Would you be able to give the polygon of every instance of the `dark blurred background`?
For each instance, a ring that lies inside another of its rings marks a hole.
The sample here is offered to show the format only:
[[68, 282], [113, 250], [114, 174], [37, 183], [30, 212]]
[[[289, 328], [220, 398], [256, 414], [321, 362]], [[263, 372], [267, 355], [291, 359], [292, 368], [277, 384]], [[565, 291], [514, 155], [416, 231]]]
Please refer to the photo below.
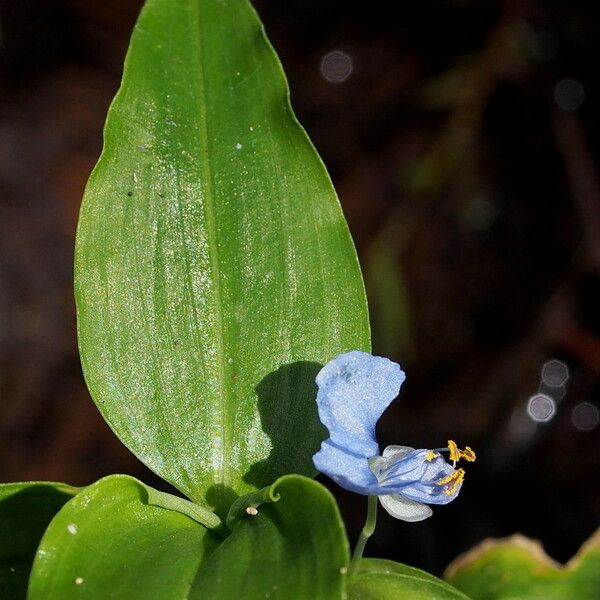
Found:
[[[527, 1], [452, 0], [351, 5], [337, 0], [262, 0], [255, 2], [288, 74], [295, 110], [331, 171], [359, 250], [371, 303], [375, 351], [398, 360], [409, 374], [401, 396], [381, 421], [380, 441], [421, 447], [443, 446], [450, 437], [479, 451], [459, 500], [418, 525], [396, 522], [384, 512], [366, 554], [396, 559], [440, 573], [451, 559], [485, 537], [521, 533], [541, 539], [552, 557], [566, 561], [598, 525], [600, 509], [599, 397], [600, 351], [600, 184], [596, 162], [599, 140], [597, 55], [599, 22], [593, 13], [594, 3], [573, 0]], [[108, 105], [117, 88], [127, 41], [142, 0], [0, 0], [0, 481], [45, 479], [85, 484], [112, 472], [129, 472], [160, 488], [161, 483], [114, 438], [92, 403], [82, 380], [76, 345], [72, 279], [73, 238], [83, 186], [101, 150], [101, 130]], [[353, 540], [364, 520], [365, 501], [325, 481], [338, 497]]]

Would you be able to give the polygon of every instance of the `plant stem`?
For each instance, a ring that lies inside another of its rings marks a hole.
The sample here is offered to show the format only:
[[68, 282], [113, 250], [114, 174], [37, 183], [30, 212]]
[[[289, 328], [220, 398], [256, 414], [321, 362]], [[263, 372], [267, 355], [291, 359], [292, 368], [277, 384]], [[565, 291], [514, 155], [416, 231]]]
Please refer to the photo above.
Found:
[[377, 514], [378, 500], [377, 496], [368, 496], [368, 504], [366, 521], [355, 547], [350, 566], [349, 573], [350, 578], [357, 571], [366, 543], [375, 530]]

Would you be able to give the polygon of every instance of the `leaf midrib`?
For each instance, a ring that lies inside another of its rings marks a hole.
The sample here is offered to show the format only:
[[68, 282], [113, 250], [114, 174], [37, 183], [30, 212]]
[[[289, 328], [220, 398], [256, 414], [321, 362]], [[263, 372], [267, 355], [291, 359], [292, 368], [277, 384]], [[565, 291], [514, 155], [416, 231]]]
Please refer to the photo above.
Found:
[[[226, 384], [226, 369], [224, 351], [224, 333], [221, 272], [218, 252], [217, 225], [214, 203], [215, 199], [209, 148], [210, 144], [208, 121], [207, 115], [208, 105], [205, 87], [205, 69], [202, 42], [203, 37], [200, 15], [200, 2], [195, 4], [194, 14], [195, 18], [195, 28], [198, 33], [196, 43], [198, 55], [199, 73], [196, 82], [198, 86], [198, 96], [205, 109], [200, 111], [199, 123], [200, 127], [200, 134], [205, 136], [207, 150], [204, 157], [199, 160], [200, 164], [201, 175], [207, 187], [202, 186], [204, 211], [207, 227], [206, 227], [215, 300], [215, 328], [218, 333], [217, 338], [217, 360], [220, 377], [218, 378], [221, 424], [221, 447], [220, 476], [217, 481], [225, 488], [229, 480], [229, 472], [226, 462], [225, 450], [230, 444], [226, 415], [228, 392]], [[219, 489], [216, 494], [221, 494]]]

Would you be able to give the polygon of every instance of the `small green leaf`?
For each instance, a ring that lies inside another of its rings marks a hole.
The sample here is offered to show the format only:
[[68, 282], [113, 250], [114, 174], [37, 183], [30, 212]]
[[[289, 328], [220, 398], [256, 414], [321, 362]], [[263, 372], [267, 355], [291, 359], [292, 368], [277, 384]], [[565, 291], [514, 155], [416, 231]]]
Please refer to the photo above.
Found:
[[115, 475], [103, 479], [84, 489], [58, 512], [45, 533], [36, 555], [31, 576], [28, 599], [33, 600], [68, 600], [73, 597], [89, 600], [113, 598], [132, 600], [185, 600], [202, 558], [219, 544], [219, 538], [192, 518], [176, 511], [149, 504], [147, 487], [133, 478], [121, 475]]
[[116, 434], [143, 462], [198, 503], [217, 508], [222, 516], [236, 496], [271, 484], [278, 476], [291, 472], [314, 475], [311, 456], [317, 450], [324, 431], [316, 415], [314, 378], [321, 365], [338, 353], [352, 349], [369, 350], [370, 340], [365, 296], [356, 254], [332, 184], [322, 163], [291, 109], [283, 71], [254, 11], [246, 0], [147, 0], [133, 34], [121, 88], [108, 114], [103, 154], [88, 183], [81, 212], [76, 247], [76, 292], [80, 349], [84, 371], [92, 397]]
[[214, 553], [202, 564], [190, 596], [190, 600], [213, 600], [240, 599], [249, 600], [271, 598], [302, 600], [333, 600], [342, 599], [349, 560], [349, 550], [344, 528], [334, 499], [326, 489], [316, 482], [301, 476], [292, 475], [283, 477], [272, 486], [269, 496], [275, 501], [259, 504], [256, 515], [244, 514], [239, 517], [232, 533]]
[[48, 525], [54, 516], [71, 497], [77, 493], [77, 489], [60, 483], [38, 482], [0, 484], [0, 598], [13, 599], [25, 598], [31, 565], [39, 543]]
[[446, 575], [448, 581], [471, 596], [475, 600], [598, 600], [600, 596], [600, 530], [598, 530], [567, 565], [560, 565], [548, 557], [539, 543], [519, 535], [503, 540], [487, 540], [453, 562], [448, 568]]
[[350, 583], [348, 593], [348, 600], [469, 600], [469, 598], [444, 581], [437, 578], [430, 574], [415, 568], [391, 561], [378, 559], [363, 559], [360, 564], [359, 570]]

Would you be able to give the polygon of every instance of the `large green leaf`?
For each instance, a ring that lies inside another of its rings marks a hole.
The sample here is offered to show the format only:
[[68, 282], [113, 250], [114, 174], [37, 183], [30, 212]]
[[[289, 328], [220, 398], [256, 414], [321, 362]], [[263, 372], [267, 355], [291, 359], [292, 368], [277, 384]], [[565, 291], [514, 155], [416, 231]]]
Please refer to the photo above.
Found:
[[386, 560], [374, 559], [363, 559], [360, 564], [360, 568], [351, 581], [348, 593], [348, 600], [469, 600], [467, 596], [457, 590], [447, 583], [421, 570], [398, 563]]
[[457, 560], [449, 566], [446, 576], [449, 582], [467, 593], [475, 600], [598, 600], [600, 596], [600, 529], [580, 550], [576, 556], [566, 565], [560, 565], [548, 557], [539, 543], [519, 535], [503, 540], [487, 540]]
[[76, 291], [80, 348], [85, 376], [95, 402], [114, 431], [141, 460], [196, 501], [223, 510], [236, 495], [271, 484], [277, 476], [290, 472], [314, 474], [310, 458], [324, 435], [316, 415], [314, 377], [320, 365], [342, 351], [369, 348], [369, 329], [363, 285], [353, 245], [327, 172], [290, 107], [284, 74], [256, 15], [246, 0], [147, 0], [133, 34], [121, 88], [108, 114], [103, 154], [88, 183], [80, 217], [76, 253]]
[[16, 599], [25, 597], [32, 562], [39, 543], [48, 525], [58, 510], [76, 493], [76, 489], [60, 483], [36, 482], [0, 484], [0, 599]]
[[218, 600], [279, 598], [283, 600], [334, 600], [343, 598], [349, 553], [345, 531], [334, 499], [326, 489], [316, 482], [301, 476], [293, 475], [282, 477], [269, 490], [270, 497], [279, 500], [258, 506], [258, 514], [250, 515], [243, 512], [231, 535], [202, 565], [189, 600]]
[[121, 475], [115, 475], [103, 479], [86, 488], [64, 506], [52, 521], [42, 540], [35, 559], [30, 582], [28, 598], [32, 600], [68, 600], [72, 598], [146, 600], [182, 600], [188, 597], [189, 589], [204, 555], [213, 550], [220, 540], [216, 535], [192, 518], [178, 511], [151, 504], [154, 492], [133, 478]]

